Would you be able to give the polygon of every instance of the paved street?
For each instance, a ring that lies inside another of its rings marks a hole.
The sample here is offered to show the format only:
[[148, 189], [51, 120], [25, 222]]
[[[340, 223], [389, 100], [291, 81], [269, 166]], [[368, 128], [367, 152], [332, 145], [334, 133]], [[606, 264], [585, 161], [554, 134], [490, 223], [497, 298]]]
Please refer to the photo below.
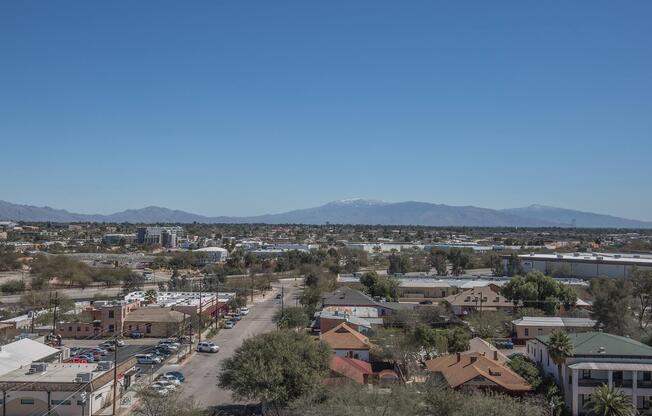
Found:
[[[209, 407], [234, 403], [229, 391], [221, 389], [217, 386], [217, 376], [222, 361], [233, 354], [236, 348], [240, 346], [243, 340], [249, 337], [272, 330], [276, 327], [272, 320], [274, 314], [281, 306], [280, 300], [274, 299], [274, 295], [270, 298], [251, 307], [251, 312], [246, 316], [232, 329], [224, 329], [215, 337], [211, 340], [220, 346], [220, 352], [215, 354], [201, 353], [195, 353], [184, 365], [167, 365], [160, 371], [167, 371], [180, 370], [186, 375], [184, 386], [184, 396], [192, 396], [204, 406]], [[284, 301], [286, 306], [292, 306], [296, 303], [293, 297], [297, 291], [301, 280], [294, 281], [293, 279], [280, 281], [277, 285], [283, 285], [285, 293]]]

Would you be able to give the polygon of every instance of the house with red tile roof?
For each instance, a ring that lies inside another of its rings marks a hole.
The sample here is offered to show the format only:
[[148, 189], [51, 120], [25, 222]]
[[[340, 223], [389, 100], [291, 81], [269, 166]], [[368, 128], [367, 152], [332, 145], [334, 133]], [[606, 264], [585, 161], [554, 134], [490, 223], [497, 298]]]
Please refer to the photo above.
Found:
[[331, 360], [330, 365], [330, 372], [329, 383], [337, 383], [341, 378], [346, 378], [351, 380], [358, 384], [370, 384], [374, 375], [374, 374], [371, 364], [368, 362], [353, 358], [345, 357], [334, 355]]
[[426, 366], [429, 371], [437, 374], [441, 374], [451, 388], [471, 387], [498, 391], [506, 394], [519, 395], [532, 391], [532, 387], [520, 376], [503, 363], [489, 358], [481, 353], [470, 353], [464, 354], [459, 353], [451, 355], [443, 356], [427, 361]]
[[369, 362], [369, 352], [371, 345], [367, 337], [348, 326], [347, 322], [343, 322], [329, 331], [321, 334], [320, 339], [328, 344], [333, 350], [336, 356], [347, 357]]

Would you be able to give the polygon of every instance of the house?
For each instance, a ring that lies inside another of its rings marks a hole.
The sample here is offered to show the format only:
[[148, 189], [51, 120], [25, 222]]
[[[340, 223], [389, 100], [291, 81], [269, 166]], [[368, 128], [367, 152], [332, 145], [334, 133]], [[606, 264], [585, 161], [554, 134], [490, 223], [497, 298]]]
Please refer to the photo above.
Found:
[[505, 364], [511, 360], [508, 357], [499, 351], [495, 346], [490, 343], [479, 337], [473, 337], [469, 342], [469, 349], [462, 354], [476, 353], [484, 356], [500, 363]]
[[0, 346], [0, 375], [3, 375], [25, 366], [29, 366], [33, 362], [57, 362], [61, 361], [63, 352], [60, 349], [54, 348], [28, 338], [26, 338]]
[[[567, 358], [561, 369], [561, 377], [566, 405], [570, 408], [573, 416], [585, 414], [584, 406], [590, 399], [591, 395], [596, 388], [603, 384], [615, 387], [628, 396], [639, 410], [651, 408], [652, 390], [652, 347], [629, 338], [601, 332], [569, 333], [574, 349], [573, 356]], [[548, 353], [549, 336], [541, 336], [527, 341], [526, 350], [527, 356], [540, 365], [545, 373], [559, 380], [558, 368]]]
[[522, 343], [530, 339], [543, 335], [547, 335], [556, 330], [562, 330], [569, 333], [580, 332], [586, 332], [593, 331], [596, 326], [597, 321], [591, 319], [585, 318], [549, 317], [521, 317], [523, 318], [512, 321], [513, 332], [515, 340]]
[[325, 308], [333, 306], [342, 307], [367, 307], [376, 309], [379, 317], [389, 316], [396, 311], [401, 310], [411, 310], [415, 308], [415, 305], [409, 304], [404, 304], [396, 302], [385, 302], [377, 301], [360, 291], [344, 286], [329, 294], [322, 298], [322, 306]]
[[371, 330], [372, 325], [370, 321], [344, 312], [340, 313], [337, 309], [333, 312], [326, 310], [315, 312], [315, 320], [316, 328], [318, 328], [321, 333], [327, 332], [344, 322], [350, 327], [356, 331], [364, 334]]
[[335, 384], [346, 378], [358, 384], [371, 384], [374, 373], [371, 364], [365, 361], [353, 358], [334, 355], [331, 359], [329, 366], [330, 366], [330, 375], [328, 381], [329, 384]]
[[331, 330], [321, 334], [320, 339], [329, 345], [337, 356], [353, 358], [369, 362], [369, 352], [371, 345], [367, 337], [351, 328], [346, 323], [342, 323]]
[[183, 331], [186, 315], [180, 312], [167, 308], [156, 306], [142, 307], [137, 309], [128, 315], [125, 321], [125, 336], [137, 332], [147, 337], [167, 337], [179, 335]]
[[485, 286], [474, 287], [456, 294], [449, 296], [444, 299], [451, 307], [453, 313], [459, 316], [464, 315], [478, 311], [503, 311], [508, 313], [512, 313], [514, 309], [515, 304], [500, 294], [500, 288], [494, 284], [490, 284]]
[[[59, 416], [98, 415], [100, 410], [110, 404], [113, 397], [114, 370], [112, 361], [103, 362], [83, 364], [63, 363], [32, 363], [29, 367], [19, 368], [0, 376], [0, 388], [2, 396], [1, 416], [57, 415]], [[117, 368], [119, 391], [131, 384], [132, 371], [135, 365], [135, 359], [131, 358], [119, 364]]]
[[455, 389], [468, 387], [492, 390], [513, 395], [520, 395], [532, 391], [532, 387], [521, 377], [507, 366], [499, 361], [488, 357], [483, 354], [474, 352], [465, 354], [460, 353], [438, 357], [427, 361], [426, 366], [429, 371], [441, 375], [451, 388]]

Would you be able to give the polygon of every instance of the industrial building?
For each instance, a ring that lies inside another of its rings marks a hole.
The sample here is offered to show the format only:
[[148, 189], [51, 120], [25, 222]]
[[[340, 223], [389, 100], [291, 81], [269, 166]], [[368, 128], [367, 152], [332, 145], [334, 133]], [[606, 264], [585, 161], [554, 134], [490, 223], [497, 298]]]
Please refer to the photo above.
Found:
[[[575, 278], [583, 278], [604, 277], [619, 278], [630, 277], [633, 270], [652, 271], [652, 256], [648, 256], [633, 254], [601, 253], [579, 253], [555, 253], [543, 254], [535, 253], [519, 255], [520, 264], [524, 272], [540, 271], [544, 274]], [[503, 256], [503, 265], [507, 273], [510, 256]]]

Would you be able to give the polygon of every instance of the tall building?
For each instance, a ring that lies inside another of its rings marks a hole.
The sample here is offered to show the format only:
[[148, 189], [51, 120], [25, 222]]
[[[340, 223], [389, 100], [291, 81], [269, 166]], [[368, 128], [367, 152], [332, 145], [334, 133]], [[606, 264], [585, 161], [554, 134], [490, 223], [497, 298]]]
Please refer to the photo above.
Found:
[[182, 227], [174, 226], [176, 227], [141, 227], [137, 229], [136, 240], [138, 244], [154, 245], [158, 245], [169, 248], [176, 248], [177, 246], [178, 237], [182, 235], [183, 231]]

